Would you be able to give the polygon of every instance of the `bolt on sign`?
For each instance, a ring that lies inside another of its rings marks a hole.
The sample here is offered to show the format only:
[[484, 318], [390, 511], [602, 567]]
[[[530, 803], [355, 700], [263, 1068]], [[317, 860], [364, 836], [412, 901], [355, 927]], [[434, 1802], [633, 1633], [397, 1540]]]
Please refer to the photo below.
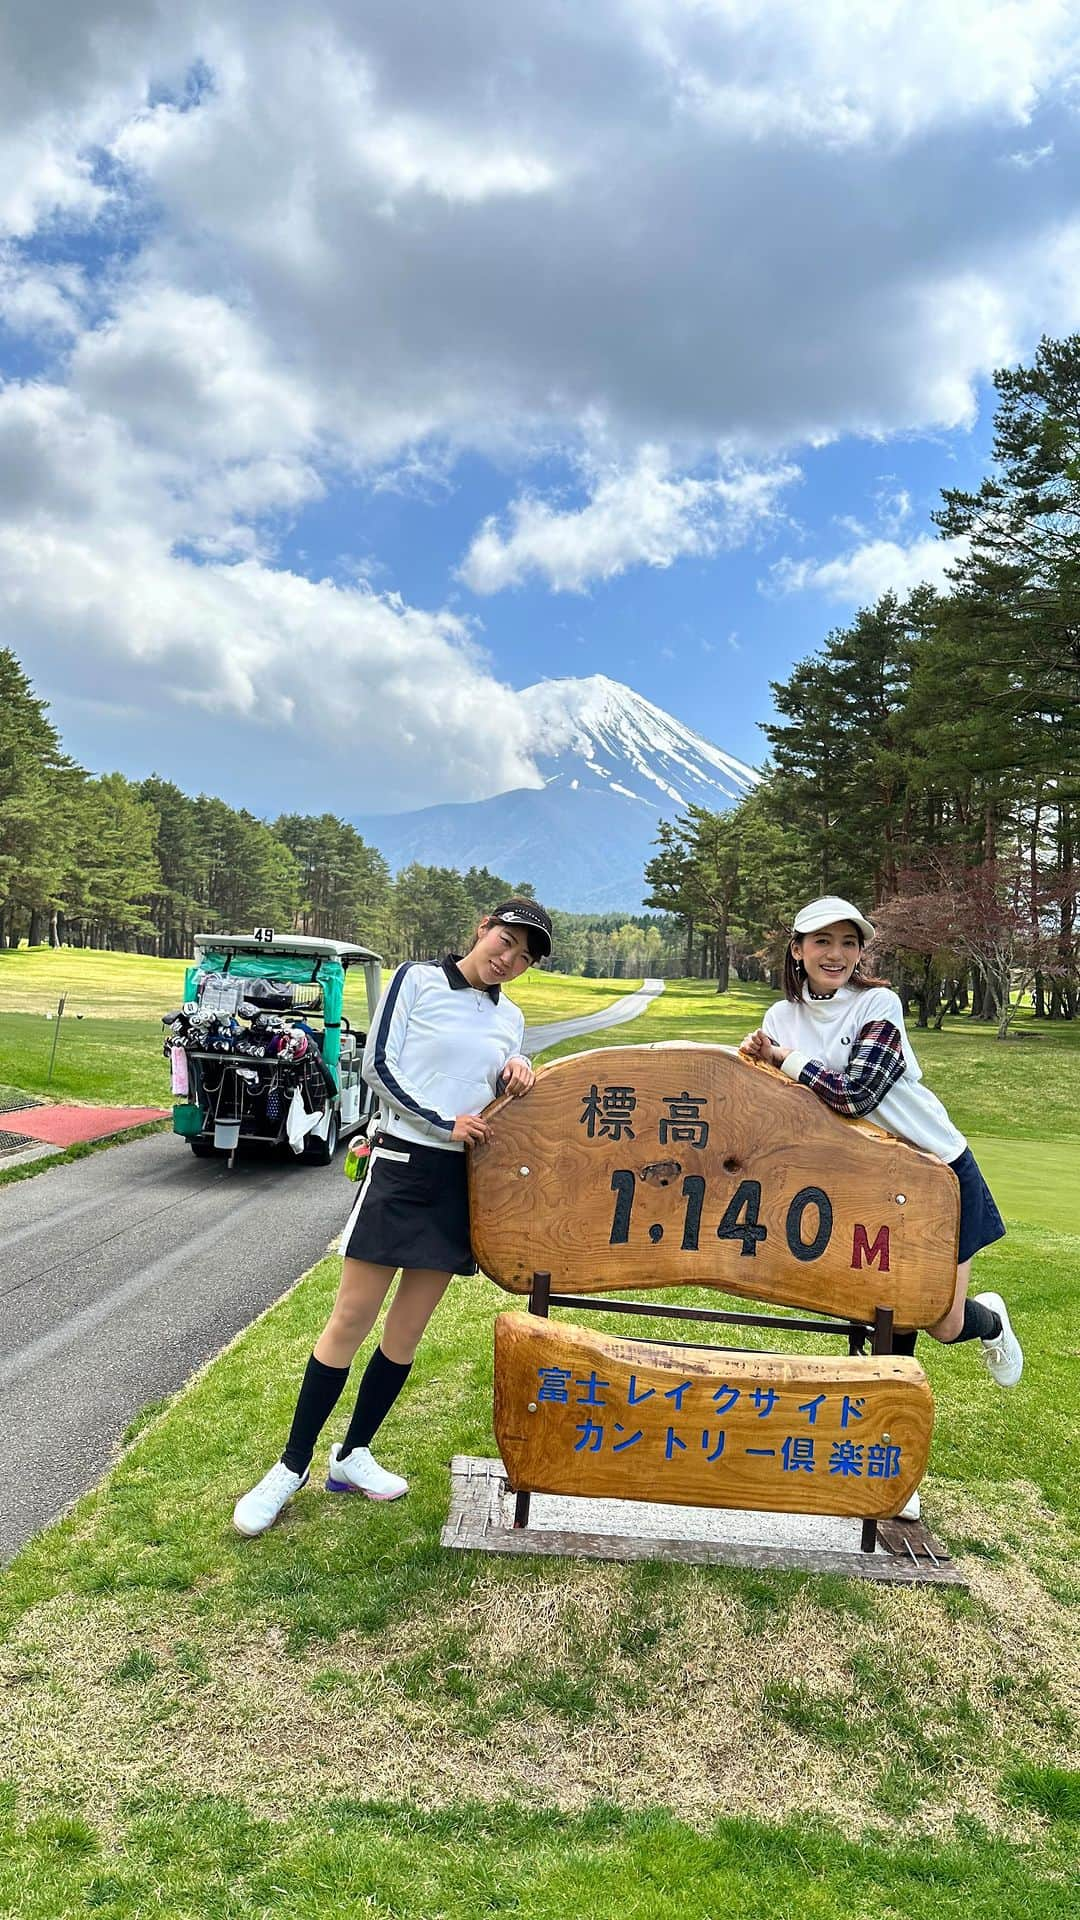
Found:
[[897, 1513], [925, 1473], [933, 1424], [933, 1399], [921, 1367], [911, 1358], [887, 1355], [868, 1360], [665, 1347], [651, 1342], [622, 1340], [515, 1311], [498, 1315], [495, 1336], [495, 1433], [512, 1485], [519, 1490], [679, 1504], [875, 1518]]
[[892, 1309], [897, 1327], [927, 1327], [948, 1310], [955, 1285], [960, 1193], [954, 1174], [938, 1160], [868, 1125], [834, 1115], [812, 1092], [726, 1048], [677, 1043], [597, 1050], [557, 1061], [541, 1071], [527, 1099], [499, 1101], [488, 1110], [492, 1136], [469, 1151], [469, 1180], [473, 1246], [483, 1269], [507, 1291], [527, 1294], [535, 1271], [547, 1271], [557, 1292], [588, 1294], [615, 1287], [709, 1286], [744, 1297], [869, 1321], [878, 1307]]

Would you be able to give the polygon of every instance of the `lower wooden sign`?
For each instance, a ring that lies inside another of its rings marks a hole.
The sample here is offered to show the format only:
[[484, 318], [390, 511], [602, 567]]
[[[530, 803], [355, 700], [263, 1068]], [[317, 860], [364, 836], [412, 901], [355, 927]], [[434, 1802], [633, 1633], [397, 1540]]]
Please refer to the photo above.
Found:
[[865, 1359], [692, 1349], [614, 1338], [526, 1313], [506, 1312], [495, 1323], [495, 1435], [514, 1490], [731, 1508], [873, 1517], [896, 1515], [925, 1473], [933, 1426], [933, 1397], [919, 1363], [898, 1355]]

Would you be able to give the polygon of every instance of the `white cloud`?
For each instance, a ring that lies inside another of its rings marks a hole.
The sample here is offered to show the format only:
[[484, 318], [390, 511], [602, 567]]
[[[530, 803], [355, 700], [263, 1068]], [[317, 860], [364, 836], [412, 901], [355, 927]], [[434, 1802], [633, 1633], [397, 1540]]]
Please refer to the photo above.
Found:
[[[391, 594], [307, 579], [255, 557], [198, 565], [177, 547], [213, 518], [192, 494], [175, 492], [169, 460], [146, 450], [117, 421], [90, 409], [74, 393], [39, 384], [9, 387], [0, 397], [0, 638], [45, 663], [65, 698], [141, 705], [146, 752], [153, 752], [152, 724], [175, 726], [178, 709], [191, 708], [229, 721], [234, 749], [318, 757], [320, 782], [342, 793], [342, 807], [402, 807], [450, 797], [473, 799], [512, 787], [541, 784], [528, 754], [528, 726], [516, 695], [496, 681], [465, 623], [450, 613], [418, 611]], [[262, 788], [286, 805], [291, 771], [275, 775], [271, 759]], [[241, 470], [250, 482], [263, 471], [258, 463]], [[280, 499], [281, 483], [273, 479], [266, 490]]]
[[1057, 0], [951, 0], [951, 4], [866, 6], [865, 0], [772, 0], [705, 0], [699, 7], [676, 0], [636, 0], [635, 12], [650, 25], [673, 87], [688, 110], [752, 138], [826, 139], [844, 146], [884, 139], [910, 139], [940, 123], [993, 115], [1025, 125], [1048, 83], [1073, 67], [1080, 33], [1075, 17]]
[[875, 515], [878, 526], [882, 533], [889, 537], [896, 537], [912, 517], [913, 505], [909, 491], [892, 476], [887, 475], [880, 478], [874, 490]]
[[903, 597], [925, 582], [942, 590], [948, 590], [947, 570], [963, 551], [963, 543], [922, 535], [905, 544], [886, 538], [874, 538], [828, 561], [783, 559], [772, 566], [766, 589], [783, 594], [815, 591], [835, 602], [853, 605], [870, 605], [889, 591]]
[[19, 139], [0, 140], [0, 233], [19, 239], [31, 235], [43, 218], [95, 219], [106, 203], [107, 194], [94, 180], [90, 162], [81, 151], [72, 152], [67, 130], [45, 119]]
[[[357, 10], [340, 0], [240, 0], [228, 10], [89, 0], [61, 35], [53, 5], [26, 19], [11, 68], [36, 84], [9, 87], [7, 181], [30, 178], [29, 142], [56, 170], [55, 205], [69, 213], [153, 208], [142, 257], [144, 274], [197, 297], [224, 286], [270, 345], [271, 358], [308, 383], [326, 429], [346, 436], [359, 459], [392, 460], [432, 435], [475, 447], [563, 440], [596, 408], [625, 445], [686, 444], [697, 460], [718, 440], [777, 447], [858, 431], [966, 424], [975, 383], [1035, 329], [1079, 311], [1075, 277], [1040, 310], [1049, 210], [1041, 219], [1029, 179], [972, 198], [972, 178], [1002, 157], [1002, 132], [1066, 107], [1069, 83], [1080, 71], [1080, 18], [1057, 0], [939, 0], [916, 9], [840, 0], [599, 0], [587, 9], [517, 8], [511, 34], [497, 0], [433, 9], [423, 0]], [[40, 183], [15, 222], [21, 232], [51, 201]], [[198, 58], [212, 77], [193, 103], [182, 78]], [[122, 163], [118, 181], [92, 165], [95, 144]], [[147, 84], [166, 76], [176, 96], [147, 107]]]
[[511, 503], [509, 532], [504, 535], [492, 518], [476, 534], [461, 569], [461, 577], [476, 593], [491, 594], [537, 574], [558, 591], [585, 591], [593, 582], [609, 579], [636, 565], [665, 568], [684, 555], [710, 556], [722, 546], [741, 545], [756, 529], [776, 516], [778, 494], [801, 476], [792, 464], [759, 469], [734, 466], [710, 479], [672, 475], [667, 450], [645, 446], [631, 472], [607, 472], [596, 479], [587, 505], [563, 512], [529, 495]]
[[[413, 610], [376, 593], [304, 579], [276, 564], [281, 525], [346, 475], [393, 489], [445, 486], [462, 449], [499, 454], [513, 499], [471, 542], [462, 576], [483, 594], [531, 577], [574, 592], [633, 568], [709, 557], [774, 522], [798, 446], [972, 423], [979, 381], [1048, 333], [1080, 325], [1080, 228], [1054, 196], [1078, 143], [1071, 107], [1080, 67], [1080, 15], [1060, 0], [931, 0], [917, 8], [832, 0], [598, 0], [586, 7], [391, 0], [257, 0], [169, 7], [161, 0], [42, 0], [7, 10], [0, 28], [0, 230], [27, 243], [1, 256], [0, 303], [41, 359], [40, 381], [7, 397], [12, 465], [0, 478], [11, 640], [88, 676], [87, 635], [108, 662], [133, 662], [147, 698], [221, 700], [256, 726], [292, 727], [293, 750], [334, 730], [307, 686], [324, 654], [352, 704], [386, 697], [388, 718], [420, 747], [427, 798], [530, 779], [514, 705], [451, 614]], [[773, 585], [862, 596], [930, 564], [900, 491], [838, 560], [785, 562]], [[528, 484], [538, 455], [560, 457], [586, 476], [584, 505], [547, 497]], [[449, 727], [445, 755], [428, 723], [432, 700]], [[395, 794], [406, 776], [400, 753], [386, 775]], [[366, 529], [334, 536], [366, 552]]]
[[358, 143], [358, 156], [382, 177], [389, 192], [407, 194], [420, 190], [467, 204], [495, 198], [525, 196], [548, 191], [558, 182], [559, 172], [548, 159], [496, 142], [487, 147], [470, 139], [439, 137], [430, 125], [408, 116], [395, 116]]
[[29, 260], [14, 245], [0, 243], [0, 320], [14, 335], [51, 341], [73, 337], [83, 323], [80, 309], [85, 295], [85, 280], [81, 269], [69, 263], [46, 264]]
[[194, 295], [168, 286], [135, 285], [113, 318], [81, 336], [70, 362], [70, 387], [92, 407], [123, 419], [142, 441], [199, 458], [243, 460], [309, 442], [315, 429], [315, 409], [310, 397], [282, 366], [272, 364], [266, 343], [242, 312], [216, 295]]

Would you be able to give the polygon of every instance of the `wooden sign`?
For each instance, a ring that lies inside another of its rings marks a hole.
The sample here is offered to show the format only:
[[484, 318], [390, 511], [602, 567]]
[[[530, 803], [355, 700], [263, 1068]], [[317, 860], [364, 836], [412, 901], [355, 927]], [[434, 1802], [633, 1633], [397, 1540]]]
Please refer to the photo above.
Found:
[[682, 1349], [614, 1338], [514, 1311], [496, 1317], [494, 1433], [515, 1490], [731, 1508], [872, 1517], [896, 1514], [924, 1475], [933, 1423], [932, 1392], [916, 1360], [886, 1355], [871, 1360]]
[[724, 1047], [680, 1044], [597, 1050], [560, 1060], [541, 1070], [527, 1097], [501, 1100], [486, 1110], [492, 1137], [469, 1151], [469, 1184], [473, 1247], [483, 1270], [510, 1292], [528, 1293], [534, 1271], [549, 1271], [555, 1291], [585, 1294], [612, 1289], [703, 1285], [756, 1299], [870, 1321], [877, 1306], [893, 1308], [900, 1327], [927, 1327], [943, 1315], [952, 1301], [957, 1261], [959, 1190], [955, 1175], [937, 1159], [872, 1128], [838, 1118], [810, 1091]]

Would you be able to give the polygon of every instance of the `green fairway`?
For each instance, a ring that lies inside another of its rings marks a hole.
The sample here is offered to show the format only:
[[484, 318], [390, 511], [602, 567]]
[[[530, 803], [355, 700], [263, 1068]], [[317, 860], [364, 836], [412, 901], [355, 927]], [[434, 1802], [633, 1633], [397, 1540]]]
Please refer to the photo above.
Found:
[[[187, 961], [126, 953], [72, 948], [24, 947], [16, 950], [0, 949], [0, 1011], [42, 1015], [55, 1012], [60, 995], [66, 993], [68, 1012], [85, 1016], [157, 1018], [182, 1000]], [[527, 1021], [536, 1023], [591, 1013], [638, 987], [639, 980], [590, 979], [531, 970], [509, 989], [510, 997], [521, 1006]], [[361, 974], [351, 971], [346, 984], [346, 1012], [359, 1017], [366, 1006]]]
[[55, 1012], [61, 994], [66, 995], [68, 1012], [90, 1017], [156, 1017], [183, 999], [185, 962], [129, 953], [70, 948], [24, 948], [0, 951], [0, 1010], [41, 1015]]
[[1080, 1236], [1080, 1135], [1013, 1140], [1001, 1135], [969, 1134], [970, 1145], [1006, 1219], [1025, 1222], [1068, 1235]]
[[170, 1106], [171, 1102], [169, 1067], [162, 1054], [162, 1028], [159, 1020], [140, 1017], [78, 1019], [66, 1013], [60, 1029], [51, 1081], [48, 1077], [55, 1025], [38, 1015], [0, 1013], [0, 1079], [24, 1090], [61, 1101], [68, 1099], [94, 1104]]
[[[0, 951], [0, 1082], [28, 1092], [92, 1103], [170, 1105], [169, 1076], [162, 1054], [161, 1015], [182, 1004], [186, 963], [144, 956], [86, 950], [37, 948]], [[531, 1024], [596, 1012], [635, 989], [639, 981], [591, 980], [545, 973], [529, 973], [513, 985], [511, 995]], [[362, 976], [357, 971], [346, 977], [345, 1012], [359, 1030], [367, 1029], [368, 1011]], [[57, 1005], [61, 994], [67, 995], [51, 1082], [48, 1077]]]
[[[1037, 1140], [1071, 1137], [1080, 1141], [1080, 1022], [1036, 1021], [1030, 1013], [1018, 1015], [1014, 1038], [1000, 1043], [993, 1028], [959, 1017], [947, 1021], [941, 1032], [909, 1030], [926, 1082], [943, 1100], [957, 1126], [965, 1133]], [[758, 1024], [777, 996], [767, 988], [733, 981], [728, 993], [718, 997], [711, 982], [673, 980], [639, 1019], [619, 1028], [611, 1040], [617, 1046], [682, 1039], [735, 1045]], [[570, 1040], [544, 1054], [544, 1060], [579, 1051], [586, 1042]]]
[[[0, 1592], [0, 1775], [12, 1782], [0, 1842], [0, 1907], [22, 1915], [341, 1915], [689, 1915], [885, 1917], [1067, 1915], [1080, 1814], [1077, 1669], [1076, 1298], [1080, 1259], [1075, 1170], [1080, 1137], [1059, 1124], [1076, 1106], [1080, 1052], [1070, 1033], [1029, 1026], [1013, 1046], [957, 1025], [917, 1041], [930, 1080], [970, 1136], [1007, 1216], [1010, 1236], [979, 1258], [978, 1281], [1006, 1295], [1026, 1350], [1022, 1386], [1002, 1393], [985, 1374], [977, 1348], [919, 1343], [938, 1409], [924, 1510], [963, 1566], [971, 1593], [877, 1588], [806, 1575], [447, 1554], [439, 1545], [453, 1453], [491, 1454], [492, 1318], [511, 1302], [482, 1277], [455, 1282], [422, 1345], [407, 1395], [390, 1416], [378, 1451], [411, 1477], [408, 1500], [384, 1506], [324, 1494], [321, 1469], [270, 1535], [243, 1542], [229, 1524], [233, 1499], [279, 1452], [303, 1364], [332, 1299], [340, 1263], [329, 1257], [167, 1406], [150, 1406], [108, 1481], [17, 1556]], [[742, 986], [720, 999], [703, 983], [681, 982], [612, 1040], [737, 1039], [759, 1019], [769, 996]]]

